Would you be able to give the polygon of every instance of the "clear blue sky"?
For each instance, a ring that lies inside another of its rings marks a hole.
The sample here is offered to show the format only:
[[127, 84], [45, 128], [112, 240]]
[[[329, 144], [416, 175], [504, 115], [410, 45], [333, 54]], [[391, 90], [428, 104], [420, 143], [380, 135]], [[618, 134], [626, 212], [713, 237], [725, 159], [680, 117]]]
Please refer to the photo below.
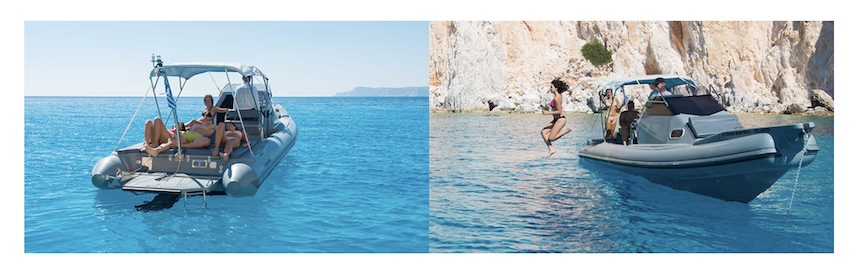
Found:
[[[428, 86], [428, 21], [358, 21], [320, 22], [316, 21], [240, 22], [129, 22], [29, 21], [24, 24], [25, 96], [143, 96], [150, 84], [147, 78], [151, 68], [150, 58], [153, 53], [161, 55], [165, 63], [194, 62], [233, 62], [257, 66], [270, 78], [270, 84], [276, 96], [331, 96], [358, 86], [375, 87]], [[183, 96], [198, 96], [212, 93], [215, 85], [208, 75], [190, 79]], [[221, 85], [225, 79], [216, 76], [216, 83]]]

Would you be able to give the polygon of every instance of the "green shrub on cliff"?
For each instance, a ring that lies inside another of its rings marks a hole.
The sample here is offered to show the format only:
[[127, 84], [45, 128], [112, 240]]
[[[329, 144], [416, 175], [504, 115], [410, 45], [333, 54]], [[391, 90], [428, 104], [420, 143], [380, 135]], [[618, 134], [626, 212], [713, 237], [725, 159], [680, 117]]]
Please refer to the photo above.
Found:
[[612, 62], [611, 53], [606, 49], [604, 45], [598, 42], [590, 42], [582, 46], [581, 51], [583, 57], [590, 61], [593, 65], [598, 66], [607, 64]]

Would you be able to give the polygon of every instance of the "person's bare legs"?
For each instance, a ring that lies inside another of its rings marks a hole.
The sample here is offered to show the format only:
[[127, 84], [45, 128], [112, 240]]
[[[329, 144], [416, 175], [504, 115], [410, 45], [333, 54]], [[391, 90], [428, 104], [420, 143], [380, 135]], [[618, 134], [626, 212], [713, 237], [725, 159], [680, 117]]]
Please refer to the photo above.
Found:
[[226, 161], [228, 160], [231, 153], [235, 146], [236, 147], [240, 145], [241, 140], [234, 138], [229, 138], [226, 141], [225, 146], [225, 150], [221, 153], [221, 157]]
[[154, 148], [153, 143], [154, 126], [152, 121], [148, 119], [145, 123], [144, 130], [144, 139], [143, 146], [140, 151], [146, 151], [150, 149]]
[[213, 156], [218, 156], [219, 154], [219, 149], [221, 144], [224, 140], [225, 126], [223, 122], [220, 122], [216, 127], [215, 137], [214, 148], [212, 155]]
[[172, 136], [172, 135], [165, 126], [160, 118], [155, 118], [153, 123], [154, 127], [154, 139], [157, 139], [152, 143], [155, 145], [160, 145], [170, 140]]
[[541, 131], [541, 135], [543, 139], [545, 144], [547, 145], [549, 152], [547, 156], [544, 157], [547, 158], [553, 154], [554, 153], [554, 149], [549, 139], [553, 126], [554, 123], [550, 123], [545, 126], [544, 127]]
[[606, 130], [605, 138], [613, 138], [615, 137], [615, 133], [614, 131], [616, 126], [616, 122], [614, 118], [610, 116], [606, 120], [606, 127], [605, 132]]
[[628, 145], [627, 143], [629, 139], [630, 135], [630, 128], [628, 127], [621, 126], [620, 129], [620, 134], [623, 141], [623, 145]]
[[[565, 130], [561, 131], [555, 135], [554, 139], [549, 140], [552, 141], [554, 141], [559, 139], [563, 136], [571, 132], [572, 131], [570, 127], [569, 129], [568, 126]], [[563, 125], [565, 128], [566, 123], [566, 119], [564, 119]]]
[[[153, 157], [156, 157], [160, 152], [173, 148], [177, 147], [176, 140], [175, 142], [174, 138], [169, 138], [167, 141], [159, 145], [158, 147], [154, 148], [148, 148], [147, 152]], [[185, 143], [187, 141], [185, 138], [181, 138], [181, 142]]]
[[[186, 142], [188, 141], [185, 137], [181, 137], [181, 142], [180, 147], [185, 149], [192, 148], [204, 148], [209, 146], [211, 142], [209, 138], [203, 137], [199, 137], [195, 139], [190, 143]], [[151, 156], [156, 157], [160, 152], [171, 149], [177, 147], [176, 140], [173, 140], [171, 137], [168, 141], [155, 148], [151, 148], [148, 152]]]
[[155, 121], [148, 120], [145, 122], [144, 139], [143, 148], [142, 146], [141, 151], [148, 151], [157, 147], [170, 139], [171, 135], [167, 130], [159, 117], [158, 117], [153, 120]]
[[554, 123], [552, 126], [547, 138], [546, 139], [547, 144], [549, 148], [549, 152], [546, 157], [547, 158], [551, 157], [555, 152], [555, 150], [551, 142], [556, 140], [559, 138], [557, 134], [550, 131], [556, 131], [560, 132], [561, 129], [565, 126], [566, 120], [565, 118], [558, 118]]

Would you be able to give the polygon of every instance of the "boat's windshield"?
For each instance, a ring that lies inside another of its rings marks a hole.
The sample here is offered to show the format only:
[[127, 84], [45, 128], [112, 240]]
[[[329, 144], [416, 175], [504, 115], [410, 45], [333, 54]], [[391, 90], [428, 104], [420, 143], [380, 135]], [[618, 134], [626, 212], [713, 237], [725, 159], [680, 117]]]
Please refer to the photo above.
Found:
[[669, 87], [668, 86], [668, 90], [674, 94], [676, 94], [684, 96], [692, 96], [692, 93], [694, 89], [693, 87], [686, 85], [677, 85], [679, 86]]

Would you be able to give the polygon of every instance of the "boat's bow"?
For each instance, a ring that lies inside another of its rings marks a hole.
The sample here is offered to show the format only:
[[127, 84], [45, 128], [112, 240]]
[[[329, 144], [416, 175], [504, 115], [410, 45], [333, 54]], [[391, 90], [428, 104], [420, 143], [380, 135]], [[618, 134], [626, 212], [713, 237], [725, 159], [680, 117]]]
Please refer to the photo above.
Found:
[[[593, 140], [579, 151], [579, 157], [607, 164], [611, 167], [666, 186], [731, 201], [748, 202], [769, 188], [790, 169], [798, 169], [811, 163], [819, 150], [812, 132], [815, 126], [813, 122], [755, 128], [744, 128], [735, 115], [728, 113], [712, 95], [697, 95], [691, 96], [671, 95], [658, 97], [647, 101], [635, 126], [636, 143], [627, 146], [617, 139]], [[634, 81], [646, 83], [653, 75], [630, 80], [613, 81], [611, 87], [618, 90]], [[665, 80], [675, 83], [681, 77], [665, 76]]]

